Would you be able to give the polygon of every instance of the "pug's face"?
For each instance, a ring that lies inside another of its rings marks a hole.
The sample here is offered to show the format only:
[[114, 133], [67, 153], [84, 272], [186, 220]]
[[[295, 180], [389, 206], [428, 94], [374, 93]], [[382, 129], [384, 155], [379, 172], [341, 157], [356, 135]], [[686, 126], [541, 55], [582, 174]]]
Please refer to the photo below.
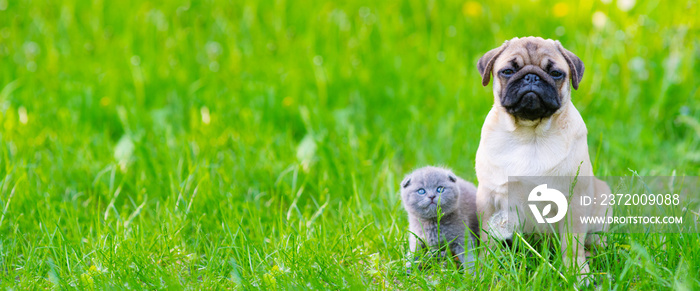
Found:
[[486, 87], [492, 74], [494, 78], [493, 90], [496, 104], [509, 114], [519, 119], [531, 121], [549, 117], [556, 113], [560, 108], [570, 100], [570, 85], [577, 89], [583, 74], [584, 68], [583, 64], [577, 56], [562, 47], [558, 41], [533, 37], [525, 37], [508, 41], [501, 46], [488, 52], [479, 60], [478, 68], [482, 76], [482, 84]]

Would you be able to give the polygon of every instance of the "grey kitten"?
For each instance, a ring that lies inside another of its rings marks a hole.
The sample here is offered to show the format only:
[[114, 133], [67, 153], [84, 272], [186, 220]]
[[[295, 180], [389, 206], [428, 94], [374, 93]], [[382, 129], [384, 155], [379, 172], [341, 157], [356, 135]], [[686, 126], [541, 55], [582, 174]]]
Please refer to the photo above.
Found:
[[[479, 235], [478, 222], [476, 214], [476, 186], [458, 177], [449, 170], [442, 168], [429, 166], [418, 169], [407, 175], [401, 184], [401, 194], [404, 207], [408, 213], [410, 235], [409, 236], [409, 249], [417, 262], [419, 255], [416, 251], [423, 251], [428, 248], [441, 249], [448, 247], [453, 256], [457, 256], [462, 268], [467, 267], [471, 273], [474, 262], [474, 256], [472, 250], [475, 246]], [[466, 251], [465, 252], [465, 236], [466, 238]], [[410, 262], [406, 265], [410, 268]], [[440, 216], [437, 214], [440, 209]]]

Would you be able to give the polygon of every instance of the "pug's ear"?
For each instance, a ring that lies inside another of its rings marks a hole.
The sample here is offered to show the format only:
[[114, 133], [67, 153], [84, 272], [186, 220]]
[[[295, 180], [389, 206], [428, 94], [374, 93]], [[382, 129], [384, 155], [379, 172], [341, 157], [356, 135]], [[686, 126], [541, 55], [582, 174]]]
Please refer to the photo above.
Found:
[[509, 43], [507, 40], [504, 44], [497, 48], [493, 49], [489, 51], [485, 54], [478, 60], [477, 67], [482, 78], [482, 85], [487, 86], [490, 80], [491, 75], [493, 67], [495, 61], [502, 52], [508, 47]]
[[580, 58], [573, 53], [564, 48], [559, 41], [556, 41], [559, 50], [566, 60], [571, 72], [570, 80], [574, 89], [577, 90], [582, 79], [585, 68], [583, 63]]
[[411, 178], [412, 177], [408, 176], [401, 182], [401, 186], [402, 188], [406, 188], [410, 185], [411, 179]]

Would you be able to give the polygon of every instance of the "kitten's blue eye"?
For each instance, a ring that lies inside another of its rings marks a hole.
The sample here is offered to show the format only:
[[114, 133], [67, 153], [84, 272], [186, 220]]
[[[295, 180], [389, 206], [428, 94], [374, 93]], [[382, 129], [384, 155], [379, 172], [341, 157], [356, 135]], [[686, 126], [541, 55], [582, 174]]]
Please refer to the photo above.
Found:
[[422, 188], [420, 188], [417, 192], [418, 194], [423, 195], [426, 193], [426, 190]]
[[443, 193], [444, 191], [444, 187], [442, 186], [440, 186], [436, 189], [437, 193]]

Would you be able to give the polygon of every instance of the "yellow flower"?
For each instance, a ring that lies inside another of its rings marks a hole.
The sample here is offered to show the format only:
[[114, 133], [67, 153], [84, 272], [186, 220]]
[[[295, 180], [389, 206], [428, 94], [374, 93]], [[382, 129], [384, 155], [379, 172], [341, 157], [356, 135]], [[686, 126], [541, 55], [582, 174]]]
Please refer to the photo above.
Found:
[[462, 11], [465, 16], [469, 16], [474, 17], [479, 16], [482, 12], [482, 7], [480, 3], [473, 1], [468, 1], [463, 4]]
[[553, 6], [553, 12], [554, 16], [559, 17], [563, 17], [569, 14], [569, 5], [564, 2], [559, 2]]

